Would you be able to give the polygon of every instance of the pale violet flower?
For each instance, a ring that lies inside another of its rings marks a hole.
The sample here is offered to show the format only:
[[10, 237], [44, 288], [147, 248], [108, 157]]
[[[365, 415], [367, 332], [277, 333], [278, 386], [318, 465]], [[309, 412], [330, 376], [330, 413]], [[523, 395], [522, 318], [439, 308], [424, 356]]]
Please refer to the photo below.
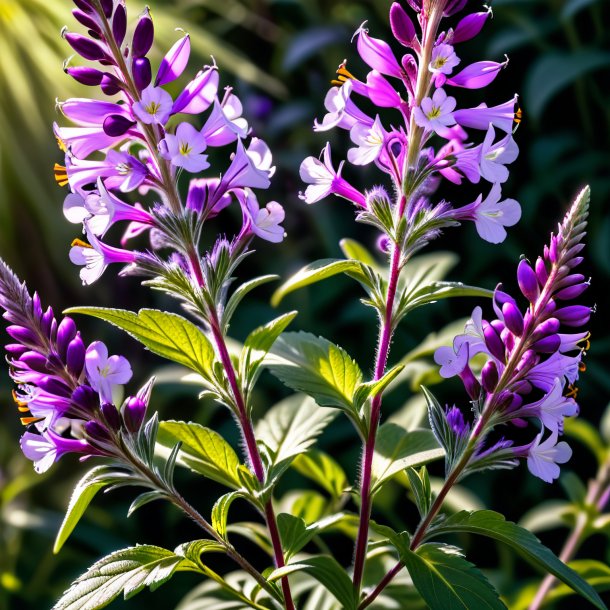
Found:
[[509, 172], [505, 165], [509, 164], [515, 161], [519, 153], [518, 147], [510, 133], [494, 144], [495, 135], [495, 131], [492, 125], [490, 125], [486, 134], [483, 144], [481, 144], [479, 166], [481, 176], [486, 180], [493, 183], [504, 183], [508, 178]]
[[553, 433], [542, 443], [543, 430], [539, 435], [537, 435], [529, 449], [527, 457], [527, 465], [531, 473], [549, 484], [560, 476], [560, 469], [558, 464], [566, 463], [572, 457], [572, 450], [566, 442], [562, 441], [558, 443], [558, 436], [556, 432]]
[[241, 205], [244, 216], [245, 223], [244, 230], [273, 243], [279, 243], [284, 239], [285, 235], [284, 229], [280, 225], [284, 221], [285, 215], [284, 209], [278, 202], [272, 201], [266, 204], [265, 208], [260, 208], [258, 201], [254, 193], [249, 188], [242, 191], [235, 191]]
[[573, 416], [578, 413], [578, 406], [574, 399], [563, 395], [563, 383], [560, 378], [556, 378], [550, 391], [540, 400], [524, 408], [527, 411], [531, 411], [534, 416], [538, 417], [546, 428], [553, 433], [562, 433], [564, 418]]
[[432, 97], [426, 97], [421, 101], [421, 105], [413, 110], [416, 124], [421, 127], [430, 131], [439, 131], [456, 123], [453, 114], [456, 104], [455, 98], [448, 96], [442, 88], [437, 88]]
[[372, 125], [368, 125], [360, 123], [356, 123], [352, 128], [350, 132], [351, 141], [357, 146], [349, 149], [347, 155], [349, 162], [355, 165], [366, 165], [376, 160], [380, 155], [384, 145], [386, 134], [378, 115]]
[[172, 165], [183, 168], [193, 174], [208, 168], [207, 155], [202, 154], [207, 146], [205, 137], [194, 127], [190, 123], [182, 122], [176, 129], [175, 134], [166, 134], [161, 151], [163, 157], [171, 161]]
[[155, 123], [163, 125], [167, 122], [172, 111], [173, 100], [170, 94], [160, 87], [150, 85], [142, 91], [141, 100], [133, 105], [133, 111], [137, 118], [145, 124], [151, 124]]
[[99, 393], [101, 401], [107, 403], [113, 403], [112, 391], [114, 387], [126, 384], [131, 378], [132, 374], [132, 370], [128, 360], [124, 356], [114, 355], [109, 357], [106, 345], [100, 341], [96, 341], [87, 348], [85, 359], [85, 365], [88, 377], [91, 387]]
[[460, 60], [455, 53], [453, 46], [443, 43], [433, 47], [431, 60], [429, 64], [429, 70], [434, 74], [442, 73], [441, 74], [449, 75], [460, 62]]

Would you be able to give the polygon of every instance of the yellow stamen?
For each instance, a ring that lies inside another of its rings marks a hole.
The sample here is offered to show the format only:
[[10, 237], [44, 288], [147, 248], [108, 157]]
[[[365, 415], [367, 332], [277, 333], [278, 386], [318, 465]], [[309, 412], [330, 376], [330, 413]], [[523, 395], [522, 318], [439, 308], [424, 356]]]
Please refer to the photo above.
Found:
[[346, 60], [339, 65], [336, 71], [337, 79], [332, 80], [331, 83], [336, 86], [340, 86], [350, 79], [356, 79], [346, 68]]
[[87, 248], [93, 248], [90, 244], [80, 239], [76, 238], [71, 243], [71, 247], [75, 247], [75, 246]]
[[56, 136], [56, 140], [59, 148], [62, 152], [66, 153], [67, 151], [67, 147], [64, 141], [58, 136]]
[[514, 120], [515, 124], [519, 125], [521, 123], [522, 119], [522, 110], [519, 106], [516, 111], [514, 116]]
[[69, 183], [67, 171], [66, 167], [59, 164], [55, 162], [54, 169], [54, 176], [57, 183], [61, 187], [65, 186]]
[[568, 390], [569, 390], [565, 395], [565, 397], [572, 398], [576, 399], [579, 391], [579, 388], [572, 384], [568, 384]]
[[44, 420], [44, 418], [40, 417], [22, 417], [24, 418], [20, 418], [22, 425], [27, 426], [31, 424], [39, 422]]

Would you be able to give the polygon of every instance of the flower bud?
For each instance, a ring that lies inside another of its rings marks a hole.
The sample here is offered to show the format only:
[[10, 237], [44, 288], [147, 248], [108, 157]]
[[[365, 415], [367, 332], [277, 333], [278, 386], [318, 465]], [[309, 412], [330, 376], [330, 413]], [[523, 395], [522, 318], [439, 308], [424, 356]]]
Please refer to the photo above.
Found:
[[152, 46], [154, 37], [154, 26], [148, 8], [146, 8], [141, 15], [136, 26], [133, 36], [131, 53], [133, 57], [144, 57], [148, 52]]
[[84, 366], [86, 350], [83, 342], [79, 334], [69, 343], [67, 348], [66, 361], [68, 369], [74, 376], [78, 377], [82, 372]]
[[515, 336], [508, 328], [504, 328], [501, 333], [500, 337], [505, 346], [506, 351], [510, 354], [513, 350], [515, 345]]
[[111, 96], [117, 94], [121, 90], [122, 86], [120, 82], [114, 75], [107, 73], [103, 73], [102, 78], [100, 84], [101, 90], [107, 95]]
[[504, 363], [505, 357], [505, 347], [500, 338], [500, 334], [491, 324], [486, 321], [483, 321], [482, 326], [486, 345], [492, 355]]
[[94, 446], [105, 445], [112, 444], [112, 437], [107, 428], [95, 420], [86, 422], [84, 427], [87, 435]]
[[151, 66], [149, 59], [145, 57], [139, 57], [134, 59], [132, 66], [132, 73], [135, 86], [141, 91], [149, 85], [152, 79]]
[[99, 404], [98, 393], [93, 390], [89, 385], [83, 385], [76, 388], [71, 395], [71, 401], [83, 411], [87, 413], [93, 413]]
[[190, 36], [186, 34], [183, 38], [177, 41], [163, 58], [159, 67], [155, 81], [155, 86], [160, 86], [173, 81], [181, 75], [186, 67], [190, 54]]
[[536, 341], [531, 345], [531, 348], [538, 353], [555, 353], [559, 348], [561, 344], [561, 338], [556, 334], [552, 334]]
[[491, 10], [488, 11], [470, 14], [460, 20], [457, 25], [453, 33], [451, 40], [452, 44], [466, 41], [471, 39], [478, 35], [491, 13]]
[[96, 34], [98, 38], [102, 32], [100, 27], [93, 17], [78, 9], [73, 9], [72, 12], [73, 17], [81, 24], [90, 30], [90, 34]]
[[48, 362], [47, 358], [41, 354], [37, 352], [31, 351], [27, 351], [19, 357], [19, 362], [23, 363], [30, 369], [35, 372], [46, 374], [48, 374], [49, 371], [47, 366]]
[[146, 402], [140, 398], [131, 396], [125, 402], [121, 410], [121, 414], [126, 427], [132, 434], [136, 434], [139, 430], [146, 414], [147, 406]]
[[548, 255], [551, 262], [557, 263], [558, 259], [558, 236], [552, 234], [548, 251]]
[[497, 385], [499, 377], [497, 368], [496, 364], [493, 360], [489, 360], [483, 367], [481, 373], [481, 380], [483, 388], [489, 393], [493, 393]]
[[112, 15], [112, 14], [114, 6], [114, 0], [100, 0], [100, 4], [105, 17], [109, 20]]
[[520, 337], [523, 332], [524, 326], [524, 318], [518, 307], [516, 307], [513, 303], [507, 302], [502, 307], [502, 312], [504, 317], [504, 321], [508, 329], [516, 335]]
[[26, 352], [29, 350], [26, 346], [16, 343], [18, 344], [8, 344], [4, 346], [6, 350], [13, 358], [18, 359]]
[[74, 66], [65, 68], [65, 72], [81, 84], [88, 86], [97, 86], [101, 83], [104, 73], [96, 69], [84, 66]]
[[534, 350], [528, 348], [524, 353], [516, 367], [516, 370], [520, 372], [527, 371], [537, 364], [539, 360], [539, 358]]
[[6, 328], [7, 333], [15, 340], [21, 343], [28, 345], [38, 345], [38, 338], [36, 334], [30, 329], [22, 326], [16, 325], [11, 325]]
[[535, 264], [535, 271], [538, 282], [541, 286], [545, 285], [548, 279], [548, 272], [546, 268], [546, 264], [543, 258], [538, 257]]
[[58, 326], [57, 335], [57, 345], [60, 358], [65, 359], [68, 345], [76, 335], [77, 330], [76, 325], [72, 319], [68, 317], [65, 317]]
[[554, 298], [561, 300], [571, 300], [576, 298], [582, 294], [589, 286], [589, 282], [582, 282], [584, 283], [577, 284], [570, 286], [564, 288], [555, 293]]
[[114, 404], [108, 403], [103, 403], [100, 408], [105, 421], [112, 430], [117, 431], [121, 428], [121, 419], [119, 413], [117, 409]]
[[421, 12], [422, 8], [422, 0], [407, 0], [407, 2], [412, 9], [416, 12]]
[[560, 322], [567, 326], [574, 327], [584, 325], [590, 320], [591, 308], [579, 305], [574, 305], [561, 308], [555, 311], [555, 315]]
[[92, 4], [90, 0], [73, 0], [74, 4], [82, 11], [88, 14], [93, 14], [95, 13], [95, 9]]
[[558, 332], [560, 327], [560, 321], [556, 318], [548, 318], [536, 327], [536, 328], [532, 334], [532, 338], [535, 342], [537, 340]]
[[397, 41], [406, 47], [412, 48], [414, 38], [416, 38], [416, 31], [413, 22], [402, 7], [398, 2], [394, 2], [391, 7], [389, 15], [392, 32]]
[[63, 36], [73, 49], [84, 58], [92, 61], [107, 60], [112, 60], [106, 52], [104, 48], [97, 42], [92, 40], [89, 38], [82, 35], [70, 32], [64, 32]]
[[448, 0], [445, 5], [443, 12], [443, 17], [449, 17], [462, 10], [466, 5], [468, 0]]
[[575, 257], [567, 262], [566, 261], [566, 266], [570, 269], [571, 269], [579, 265], [583, 262], [584, 258], [582, 257]]
[[72, 392], [68, 386], [61, 380], [55, 376], [45, 375], [38, 380], [36, 384], [39, 388], [51, 394], [62, 397], [71, 397]]
[[106, 117], [103, 122], [103, 130], [108, 136], [115, 137], [123, 136], [130, 128], [136, 124], [136, 123], [124, 115], [112, 114]]
[[532, 303], [534, 303], [538, 297], [539, 293], [539, 287], [538, 280], [535, 273], [528, 262], [524, 259], [520, 261], [517, 272], [517, 278], [520, 290], [525, 297]]
[[530, 394], [533, 388], [530, 382], [525, 380], [521, 380], [511, 385], [513, 390], [521, 395], [525, 395]]

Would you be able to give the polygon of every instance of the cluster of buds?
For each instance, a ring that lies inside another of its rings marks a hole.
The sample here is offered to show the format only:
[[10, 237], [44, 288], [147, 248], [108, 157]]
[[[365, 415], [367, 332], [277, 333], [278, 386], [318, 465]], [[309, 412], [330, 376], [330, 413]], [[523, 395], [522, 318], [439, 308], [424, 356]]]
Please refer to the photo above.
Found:
[[[270, 150], [263, 141], [250, 135], [248, 123], [242, 116], [242, 103], [229, 87], [219, 96], [219, 74], [216, 65], [204, 66], [174, 99], [164, 86], [178, 79], [186, 68], [190, 54], [190, 40], [188, 34], [179, 39], [163, 58], [154, 77], [148, 54], [154, 42], [154, 25], [148, 9], [139, 16], [131, 38], [127, 32], [127, 15], [123, 0], [75, 0], [74, 18], [87, 28], [87, 35], [64, 31], [63, 36], [77, 54], [99, 66], [66, 66], [65, 71], [80, 83], [101, 89], [110, 100], [80, 98], [59, 102], [57, 106], [74, 127], [54, 126], [55, 135], [65, 155], [65, 166], [56, 164], [55, 173], [59, 185], [68, 185], [71, 191], [64, 202], [64, 212], [69, 221], [83, 224], [87, 240], [75, 240], [70, 253], [73, 263], [84, 266], [79, 276], [87, 285], [98, 279], [109, 263], [122, 263], [137, 269], [142, 253], [126, 248], [130, 238], [149, 230], [152, 251], [168, 247], [185, 256], [182, 236], [173, 234], [176, 225], [171, 219], [185, 220], [198, 227], [194, 234], [197, 240], [202, 224], [236, 200], [242, 211], [243, 225], [233, 241], [241, 251], [255, 235], [272, 242], [282, 241], [284, 212], [280, 204], [271, 201], [262, 209], [252, 189], [267, 189], [274, 171]], [[191, 179], [186, 204], [181, 202], [177, 183], [181, 173], [197, 174], [210, 168], [206, 151], [212, 147], [221, 147], [236, 144], [224, 173]], [[103, 238], [109, 228], [118, 221], [129, 221], [120, 248], [104, 243]], [[123, 201], [122, 194], [135, 191], [144, 196], [151, 190], [160, 201], [149, 206]], [[205, 111], [207, 115], [201, 127], [193, 125]]]
[[[530, 444], [512, 448], [512, 441], [502, 441], [493, 449], [515, 457], [526, 457], [530, 471], [548, 483], [559, 476], [559, 465], [570, 459], [571, 451], [566, 442], [557, 440], [563, 430], [564, 418], [578, 414], [575, 384], [583, 367], [582, 358], [588, 342], [589, 332], [565, 332], [583, 326], [589, 321], [592, 309], [582, 305], [566, 305], [566, 301], [579, 297], [589, 285], [584, 276], [573, 271], [583, 260], [579, 254], [582, 249], [588, 211], [588, 189], [584, 189], [540, 256], [532, 266], [525, 258], [519, 263], [517, 274], [519, 289], [529, 304], [523, 313], [515, 299], [498, 287], [494, 294], [493, 303], [496, 319], [489, 321], [483, 319], [481, 307], [476, 308], [462, 335], [455, 337], [452, 347], [440, 347], [435, 354], [435, 360], [441, 366], [440, 373], [444, 378], [459, 375], [474, 405], [484, 405], [476, 410], [478, 419], [485, 418], [486, 432], [496, 425], [508, 422], [520, 427], [526, 427], [530, 419], [538, 420], [542, 429]], [[447, 411], [448, 420], [456, 434], [463, 435], [470, 431], [460, 410], [455, 407]], [[486, 359], [479, 376], [475, 376], [470, 366], [470, 358], [481, 353]], [[480, 449], [487, 457], [490, 451], [481, 445]], [[550, 434], [543, 441], [546, 430]]]
[[[335, 170], [328, 143], [321, 159], [310, 157], [301, 164], [301, 178], [309, 185], [301, 197], [306, 203], [313, 203], [333, 194], [351, 201], [359, 210], [361, 220], [373, 213], [382, 199], [398, 219], [406, 218], [409, 234], [435, 236], [439, 229], [462, 220], [472, 220], [482, 239], [499, 244], [506, 236], [505, 227], [514, 225], [520, 218], [520, 205], [512, 199], [501, 200], [501, 186], [509, 177], [507, 166], [517, 158], [518, 148], [513, 138], [516, 96], [501, 105], [489, 107], [484, 102], [475, 108], [456, 109], [456, 99], [449, 94], [450, 88], [480, 89], [491, 83], [508, 62], [480, 61], [456, 71], [461, 61], [456, 52], [456, 46], [476, 36], [482, 29], [490, 14], [489, 10], [464, 16], [454, 27], [440, 31], [441, 21], [463, 9], [467, 2], [435, 2], [428, 0], [409, 0], [409, 4], [417, 13], [420, 33], [403, 7], [395, 1], [390, 8], [390, 21], [394, 38], [406, 51], [399, 60], [387, 42], [370, 36], [364, 24], [355, 33], [358, 54], [370, 69], [365, 79], [359, 79], [348, 71], [344, 61], [337, 70], [338, 78], [325, 98], [326, 116], [314, 125], [315, 131], [325, 131], [335, 127], [348, 130], [354, 146], [348, 152], [346, 161], [355, 166], [374, 164], [391, 179], [393, 190], [399, 194], [393, 204], [385, 187], [379, 186], [362, 194], [342, 176], [343, 162]], [[456, 208], [443, 201], [433, 205], [430, 199], [442, 176], [457, 185], [466, 179], [475, 184], [483, 180], [491, 183], [491, 191], [468, 205]], [[396, 123], [389, 126], [383, 122], [381, 114], [366, 113], [356, 104], [355, 95], [382, 114], [395, 109]], [[484, 131], [483, 142], [474, 146], [467, 130]], [[435, 148], [433, 136], [440, 138], [440, 145]], [[428, 225], [435, 230], [426, 231]]]
[[66, 316], [58, 322], [51, 308], [44, 310], [37, 294], [30, 296], [27, 290], [4, 263], [0, 260], [0, 306], [5, 310], [3, 316], [10, 324], [6, 330], [14, 342], [6, 346], [11, 378], [18, 385], [13, 394], [19, 410], [25, 415], [20, 419], [27, 428], [21, 439], [21, 448], [26, 457], [33, 461], [37, 472], [45, 472], [65, 453], [76, 453], [82, 456], [117, 456], [120, 451], [119, 435], [137, 435], [144, 420], [152, 383], [147, 384], [136, 396], [129, 396], [118, 409], [113, 398], [121, 393], [119, 388], [130, 380], [132, 372], [128, 359], [118, 355], [109, 356], [107, 347], [100, 340], [86, 346], [72, 319]]

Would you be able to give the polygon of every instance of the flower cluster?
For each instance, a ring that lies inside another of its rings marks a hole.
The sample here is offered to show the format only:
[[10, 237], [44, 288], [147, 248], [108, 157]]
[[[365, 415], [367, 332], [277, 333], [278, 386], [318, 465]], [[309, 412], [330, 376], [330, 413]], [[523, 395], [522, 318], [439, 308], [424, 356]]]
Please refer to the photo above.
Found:
[[[441, 366], [440, 373], [444, 378], [459, 375], [474, 405], [483, 405], [476, 418], [486, 418], [488, 429], [506, 421], [524, 428], [529, 419], [539, 420], [541, 430], [532, 442], [524, 446], [512, 448], [512, 441], [502, 441], [494, 450], [509, 451], [515, 457], [526, 457], [530, 471], [548, 483], [559, 476], [558, 464], [566, 462], [572, 454], [569, 445], [557, 439], [563, 431], [564, 418], [578, 414], [575, 383], [583, 366], [581, 361], [589, 336], [589, 332], [565, 332], [586, 325], [593, 309], [583, 305], [568, 305], [564, 303], [580, 296], [589, 285], [584, 276], [573, 270], [580, 264], [588, 210], [588, 189], [580, 194], [572, 208], [534, 265], [523, 259], [516, 270], [520, 291], [528, 302], [527, 310], [522, 311], [515, 298], [497, 287], [492, 302], [496, 318], [490, 321], [483, 319], [481, 307], [477, 307], [466, 325], [464, 334], [455, 337], [452, 347], [440, 347], [435, 354], [435, 361]], [[457, 434], [470, 432], [458, 408], [447, 410], [447, 421]], [[474, 375], [469, 360], [476, 354], [483, 354], [485, 361], [478, 378]]]
[[[54, 126], [55, 135], [65, 155], [65, 166], [55, 165], [57, 183], [69, 186], [71, 193], [65, 198], [64, 213], [70, 222], [83, 223], [87, 241], [75, 240], [70, 253], [71, 262], [83, 266], [80, 275], [85, 285], [94, 282], [111, 262], [137, 266], [140, 253], [126, 248], [129, 238], [150, 230], [152, 250], [168, 247], [180, 251], [180, 240], [168, 230], [168, 215], [182, 219], [190, 218], [200, 225], [236, 200], [242, 210], [243, 226], [235, 240], [242, 248], [255, 235], [272, 242], [282, 241], [284, 212], [280, 204], [273, 202], [261, 207], [252, 189], [267, 189], [274, 171], [270, 150], [263, 141], [253, 137], [247, 142], [251, 130], [242, 115], [242, 103], [229, 87], [219, 96], [219, 75], [216, 65], [204, 66], [174, 99], [164, 86], [178, 79], [186, 68], [190, 54], [190, 40], [188, 34], [179, 39], [163, 58], [154, 76], [148, 55], [153, 43], [155, 26], [147, 9], [141, 14], [130, 38], [127, 33], [127, 16], [123, 0], [75, 0], [74, 18], [88, 30], [88, 35], [64, 31], [63, 36], [77, 54], [99, 66], [66, 66], [65, 71], [80, 83], [101, 89], [110, 100], [79, 98], [58, 103], [59, 109], [75, 126], [69, 127]], [[196, 174], [210, 168], [206, 151], [223, 145], [236, 144], [225, 173], [191, 179], [186, 204], [181, 203], [177, 183], [181, 172]], [[120, 248], [105, 244], [103, 239], [110, 226], [119, 221], [129, 221]], [[123, 201], [122, 194], [133, 190], [144, 196], [151, 190], [162, 201], [147, 208], [143, 204]], [[200, 128], [193, 124], [204, 111], [207, 115]]]
[[21, 448], [26, 457], [33, 461], [37, 472], [44, 472], [65, 453], [77, 453], [84, 457], [97, 455], [112, 456], [118, 454], [117, 434], [121, 431], [127, 434], [136, 434], [140, 428], [146, 412], [151, 384], [146, 385], [136, 396], [128, 397], [117, 410], [115, 399], [121, 392], [114, 391], [129, 381], [132, 375], [130, 364], [124, 356], [109, 356], [107, 348], [100, 340], [86, 346], [72, 319], [66, 316], [58, 322], [51, 308], [43, 310], [38, 294], [31, 295], [4, 263], [0, 260], [0, 306], [5, 310], [3, 316], [10, 324], [6, 330], [14, 342], [6, 346], [11, 377], [18, 387], [13, 394], [19, 409], [24, 415], [21, 420], [28, 428], [21, 438]]
[[[337, 70], [338, 79], [325, 98], [326, 116], [314, 125], [315, 131], [326, 131], [336, 127], [347, 130], [354, 145], [348, 152], [347, 161], [356, 166], [373, 164], [390, 177], [395, 192], [407, 195], [402, 203], [400, 196], [394, 205], [400, 217], [406, 217], [413, 232], [418, 231], [420, 224], [432, 222], [441, 228], [462, 220], [472, 220], [482, 238], [493, 243], [500, 243], [506, 236], [505, 227], [514, 225], [520, 218], [520, 205], [512, 199], [501, 200], [501, 184], [507, 180], [509, 173], [506, 166], [517, 158], [518, 148], [513, 138], [516, 97], [500, 105], [489, 107], [484, 102], [474, 108], [456, 109], [457, 101], [451, 94], [454, 88], [480, 89], [491, 83], [507, 62], [480, 61], [458, 70], [461, 61], [456, 52], [457, 45], [474, 37], [479, 33], [490, 15], [490, 10], [466, 15], [454, 27], [439, 32], [442, 19], [453, 15], [464, 8], [466, 1], [440, 2], [409, 0], [409, 5], [418, 12], [419, 34], [414, 23], [399, 3], [393, 3], [390, 10], [390, 21], [394, 38], [406, 51], [399, 60], [387, 42], [370, 36], [363, 24], [355, 33], [358, 54], [370, 69], [364, 79], [358, 79], [347, 70], [344, 62]], [[335, 170], [328, 143], [321, 159], [308, 157], [301, 166], [301, 178], [309, 185], [300, 198], [310, 204], [333, 194], [351, 201], [362, 211], [372, 211], [371, 193], [360, 193], [342, 175], [344, 161]], [[441, 176], [459, 185], [464, 178], [475, 184], [483, 180], [492, 184], [488, 194], [461, 208], [454, 208], [445, 202], [433, 205], [430, 200]], [[467, 130], [484, 131], [483, 141], [476, 145], [470, 142]], [[385, 118], [389, 108], [395, 111], [394, 124], [388, 124]], [[377, 111], [368, 114], [359, 107], [360, 100]], [[436, 134], [440, 139], [440, 145], [435, 147], [433, 138]], [[382, 187], [374, 188], [377, 199]]]

